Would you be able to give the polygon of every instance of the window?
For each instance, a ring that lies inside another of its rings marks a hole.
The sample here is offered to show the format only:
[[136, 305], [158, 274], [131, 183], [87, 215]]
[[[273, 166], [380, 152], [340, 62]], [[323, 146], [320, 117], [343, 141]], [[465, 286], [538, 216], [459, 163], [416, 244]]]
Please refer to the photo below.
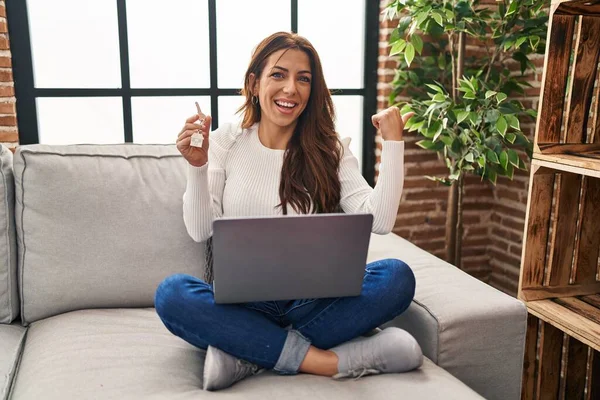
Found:
[[348, 0], [342, 3], [316, 0], [178, 0], [167, 2], [156, 0], [116, 0], [108, 1], [86, 0], [6, 0], [14, 71], [20, 144], [125, 143], [172, 143], [184, 120], [195, 113], [194, 100], [201, 104], [203, 111], [213, 116], [213, 130], [221, 123], [240, 118], [234, 113], [243, 101], [239, 93], [244, 75], [254, 47], [263, 38], [276, 31], [294, 31], [308, 38], [319, 52], [327, 83], [332, 92], [337, 115], [336, 128], [342, 137], [352, 136], [351, 149], [363, 164], [363, 174], [372, 184], [374, 172], [374, 141], [369, 117], [376, 111], [376, 81], [379, 7], [377, 3], [364, 0]]

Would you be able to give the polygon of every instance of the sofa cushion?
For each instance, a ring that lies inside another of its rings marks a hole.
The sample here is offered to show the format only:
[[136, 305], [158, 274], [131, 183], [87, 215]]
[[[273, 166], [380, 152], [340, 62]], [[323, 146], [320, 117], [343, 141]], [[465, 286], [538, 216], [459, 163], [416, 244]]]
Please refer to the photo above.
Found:
[[13, 390], [13, 398], [21, 400], [36, 399], [87, 399], [91, 398], [114, 399], [201, 399], [208, 398], [231, 399], [395, 399], [399, 398], [440, 399], [481, 399], [478, 395], [451, 375], [428, 360], [420, 370], [408, 373], [365, 377], [359, 380], [337, 381], [327, 378], [301, 374], [294, 376], [280, 376], [268, 371], [242, 381], [228, 389], [213, 393], [201, 390], [204, 353], [168, 332], [156, 315], [154, 309], [97, 309], [71, 312], [36, 322], [30, 325], [18, 375]]
[[0, 209], [0, 256], [0, 323], [9, 323], [17, 317], [19, 310], [17, 275], [17, 251], [14, 212], [14, 206], [15, 198], [13, 168], [13, 154], [5, 145], [0, 145], [0, 196], [1, 200]]
[[0, 325], [0, 400], [8, 399], [11, 386], [20, 357], [23, 346], [26, 330], [26, 328], [16, 324], [8, 325]]
[[373, 235], [369, 252], [369, 261], [385, 258], [398, 258], [406, 262], [415, 273], [416, 283], [415, 297], [410, 307], [388, 325], [398, 326], [410, 332], [419, 342], [426, 356], [488, 399], [520, 399], [527, 311], [522, 302], [474, 278], [457, 268], [421, 249], [397, 235], [390, 234], [383, 236]]
[[30, 145], [18, 147], [15, 155], [16, 218], [19, 249], [19, 272], [23, 321], [27, 323], [46, 317], [77, 309], [111, 307], [152, 307], [155, 288], [169, 274], [184, 273], [201, 276], [204, 262], [204, 244], [194, 242], [187, 233], [182, 216], [182, 199], [186, 182], [186, 163], [174, 145], [150, 145], [123, 144], [119, 145], [74, 145], [68, 146]]

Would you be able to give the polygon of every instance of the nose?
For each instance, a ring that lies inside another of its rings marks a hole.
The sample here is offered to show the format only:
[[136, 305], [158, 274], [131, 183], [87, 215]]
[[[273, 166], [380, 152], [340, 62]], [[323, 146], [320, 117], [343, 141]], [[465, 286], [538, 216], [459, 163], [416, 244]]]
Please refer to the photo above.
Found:
[[287, 95], [294, 95], [296, 92], [297, 91], [296, 86], [296, 81], [293, 79], [288, 79], [285, 84], [283, 90]]

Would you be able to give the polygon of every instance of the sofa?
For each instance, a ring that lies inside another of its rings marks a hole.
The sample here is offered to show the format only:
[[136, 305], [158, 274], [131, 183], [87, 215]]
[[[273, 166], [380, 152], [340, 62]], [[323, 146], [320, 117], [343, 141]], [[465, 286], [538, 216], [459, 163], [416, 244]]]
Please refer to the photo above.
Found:
[[182, 198], [186, 181], [186, 162], [173, 145], [118, 144], [114, 145], [23, 145], [13, 153], [3, 145], [0, 157], [1, 186], [0, 299], [0, 398], [17, 400], [40, 399], [383, 399], [518, 399], [520, 394], [527, 310], [521, 302], [491, 287], [394, 234], [371, 236], [368, 261], [391, 257], [402, 259], [414, 269], [417, 283], [415, 299], [405, 313], [385, 325], [400, 327], [415, 335], [426, 357], [422, 368], [408, 373], [371, 376], [345, 382], [311, 375], [280, 376], [268, 371], [217, 392], [202, 391], [203, 352], [168, 332], [153, 310], [153, 298], [157, 285], [167, 276], [178, 272], [203, 276], [205, 244], [194, 242], [187, 233], [182, 218]]

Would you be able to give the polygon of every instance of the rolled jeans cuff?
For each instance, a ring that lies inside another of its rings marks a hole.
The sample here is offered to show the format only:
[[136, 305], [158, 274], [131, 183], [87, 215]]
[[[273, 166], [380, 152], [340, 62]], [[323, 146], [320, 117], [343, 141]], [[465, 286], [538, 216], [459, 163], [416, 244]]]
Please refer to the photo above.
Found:
[[283, 375], [292, 375], [297, 373], [310, 347], [310, 341], [299, 332], [295, 330], [289, 330], [282, 351], [274, 368], [274, 370]]

